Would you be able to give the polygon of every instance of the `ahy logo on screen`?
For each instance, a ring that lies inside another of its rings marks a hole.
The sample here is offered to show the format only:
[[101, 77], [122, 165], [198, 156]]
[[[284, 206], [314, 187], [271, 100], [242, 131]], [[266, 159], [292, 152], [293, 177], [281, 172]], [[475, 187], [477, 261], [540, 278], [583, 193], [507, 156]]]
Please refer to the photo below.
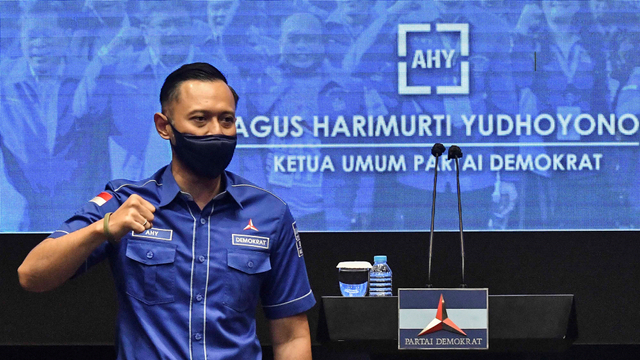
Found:
[[[439, 33], [456, 32], [460, 34], [459, 40], [460, 52], [456, 55], [456, 50], [445, 46], [441, 49], [416, 49], [411, 55], [411, 71], [419, 68], [438, 69], [451, 69], [453, 65], [453, 60], [456, 56], [469, 58], [469, 23], [437, 23], [434, 30]], [[436, 86], [435, 95], [469, 95], [469, 86], [470, 66], [468, 61], [459, 61], [460, 67], [460, 78], [455, 80], [456, 85], [442, 85]], [[406, 60], [398, 62], [398, 95], [432, 95], [432, 86], [424, 85], [408, 85], [409, 71]], [[398, 24], [398, 57], [407, 59], [407, 33], [431, 33], [431, 24]]]

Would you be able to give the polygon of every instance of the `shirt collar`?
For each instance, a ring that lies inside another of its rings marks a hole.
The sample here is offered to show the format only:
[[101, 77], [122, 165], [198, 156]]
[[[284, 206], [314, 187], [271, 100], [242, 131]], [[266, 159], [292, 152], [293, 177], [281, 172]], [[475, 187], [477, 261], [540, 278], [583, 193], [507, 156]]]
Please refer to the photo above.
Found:
[[231, 197], [239, 206], [242, 210], [244, 208], [241, 201], [242, 197], [238, 188], [233, 186], [236, 184], [234, 174], [224, 170], [223, 174], [225, 182], [224, 183], [225, 189], [224, 191], [228, 192]]
[[[171, 163], [163, 168], [161, 176], [162, 184], [160, 196], [160, 202], [159, 207], [164, 207], [173, 201], [180, 191], [180, 189], [171, 171]], [[225, 192], [227, 192], [236, 203], [243, 209], [238, 191], [232, 185], [235, 183], [231, 173], [224, 171], [223, 176], [223, 182], [221, 192], [217, 196]]]
[[163, 172], [161, 176], [162, 184], [160, 196], [160, 202], [159, 207], [163, 207], [172, 202], [177, 195], [180, 191], [180, 189], [172, 173], [171, 168], [171, 163], [160, 170]]

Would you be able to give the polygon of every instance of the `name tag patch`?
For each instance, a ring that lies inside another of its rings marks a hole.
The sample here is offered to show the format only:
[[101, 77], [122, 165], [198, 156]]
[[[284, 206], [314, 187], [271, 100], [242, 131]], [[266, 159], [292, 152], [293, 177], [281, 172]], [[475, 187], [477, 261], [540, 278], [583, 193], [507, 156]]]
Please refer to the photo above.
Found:
[[157, 240], [170, 241], [172, 240], [172, 236], [173, 230], [165, 229], [152, 228], [148, 229], [141, 233], [137, 233], [137, 234], [132, 231], [132, 237], [153, 239]]
[[243, 246], [254, 247], [264, 249], [269, 249], [269, 238], [267, 237], [256, 236], [248, 235], [236, 234], [232, 234], [232, 245]]

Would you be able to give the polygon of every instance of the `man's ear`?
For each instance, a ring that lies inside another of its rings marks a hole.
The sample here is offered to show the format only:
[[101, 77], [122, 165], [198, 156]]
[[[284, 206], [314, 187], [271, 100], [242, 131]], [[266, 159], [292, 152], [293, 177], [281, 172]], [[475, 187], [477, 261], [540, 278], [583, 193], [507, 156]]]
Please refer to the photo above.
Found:
[[163, 139], [170, 140], [172, 131], [169, 122], [168, 118], [163, 114], [161, 113], [155, 113], [154, 116], [154, 121], [156, 129], [158, 133]]

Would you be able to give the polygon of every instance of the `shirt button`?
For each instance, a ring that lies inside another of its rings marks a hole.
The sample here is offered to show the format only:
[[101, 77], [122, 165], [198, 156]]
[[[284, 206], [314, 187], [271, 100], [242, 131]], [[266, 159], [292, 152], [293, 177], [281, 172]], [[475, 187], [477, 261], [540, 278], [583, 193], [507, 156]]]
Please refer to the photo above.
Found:
[[196, 333], [194, 336], [194, 338], [196, 341], [200, 341], [202, 339], [202, 335], [200, 333]]
[[254, 267], [254, 263], [251, 261], [250, 260], [247, 264], [247, 265], [249, 268], [253, 268]]
[[154, 253], [152, 251], [148, 251], [146, 254], [146, 256], [148, 259], [152, 259], [154, 257]]
[[200, 223], [204, 225], [205, 223], [206, 225], [206, 221], [203, 217], [200, 221]]
[[197, 294], [196, 296], [196, 300], [199, 302], [203, 300], [203, 296], [201, 294]]
[[206, 259], [204, 255], [203, 257], [202, 255], [198, 257], [199, 262], [203, 263]]

